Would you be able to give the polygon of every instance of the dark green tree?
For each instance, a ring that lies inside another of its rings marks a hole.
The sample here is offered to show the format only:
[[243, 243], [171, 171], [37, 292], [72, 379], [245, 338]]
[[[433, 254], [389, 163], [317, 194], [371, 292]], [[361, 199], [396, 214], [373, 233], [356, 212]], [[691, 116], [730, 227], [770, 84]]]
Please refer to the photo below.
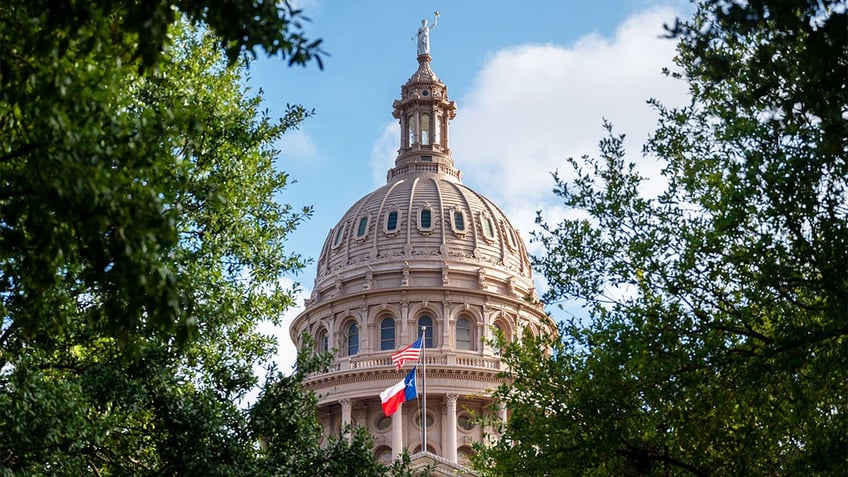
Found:
[[600, 143], [600, 156], [569, 161], [573, 174], [555, 175], [555, 193], [581, 217], [549, 225], [539, 214], [540, 231], [534, 236], [547, 251], [534, 262], [550, 283], [546, 301], [577, 300], [586, 303], [587, 315], [561, 324], [561, 337], [533, 339], [507, 347], [508, 382], [497, 395], [514, 412], [499, 443], [479, 455], [479, 462], [496, 475], [843, 475], [848, 465], [848, 125], [848, 15], [844, 1], [761, 1], [743, 2], [705, 1], [693, 18], [669, 29], [679, 39], [678, 74], [690, 87], [693, 102], [685, 108], [668, 108], [654, 100], [660, 123], [644, 149], [663, 163], [663, 191], [654, 197], [644, 194], [645, 179], [626, 158], [620, 137], [612, 133]]
[[[0, 475], [303, 475], [311, 461], [275, 459], [293, 441], [315, 461], [325, 459], [355, 475], [373, 475], [385, 469], [375, 462], [362, 432], [323, 448], [316, 434], [315, 398], [301, 389], [302, 378], [316, 364], [303, 360], [291, 376], [270, 370], [255, 407], [242, 400], [258, 384], [253, 365], [268, 362], [276, 341], [258, 331], [259, 322], [278, 320], [293, 303], [293, 291], [280, 280], [301, 270], [304, 259], [286, 248], [286, 236], [312, 212], [279, 202], [290, 177], [277, 169], [273, 144], [310, 114], [293, 105], [280, 120], [260, 110], [261, 97], [245, 87], [245, 59], [229, 56], [221, 48], [237, 40], [261, 46], [271, 40], [216, 34], [215, 21], [192, 26], [215, 15], [225, 18], [231, 8], [249, 8], [250, 2], [196, 2], [141, 4], [126, 2], [13, 2], [0, 8], [0, 275]], [[258, 423], [275, 395], [286, 407], [272, 416], [285, 422], [287, 434], [262, 447], [274, 435]], [[335, 475], [333, 469], [313, 469], [315, 475]], [[257, 25], [245, 24], [245, 36]], [[275, 35], [291, 36], [284, 28]]]

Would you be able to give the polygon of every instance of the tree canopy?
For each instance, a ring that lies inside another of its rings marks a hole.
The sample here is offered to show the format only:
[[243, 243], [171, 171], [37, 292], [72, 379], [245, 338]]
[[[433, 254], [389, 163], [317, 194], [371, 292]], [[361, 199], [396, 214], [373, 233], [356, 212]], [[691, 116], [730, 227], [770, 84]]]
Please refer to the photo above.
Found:
[[[304, 376], [322, 365], [321, 358], [301, 359], [293, 373], [282, 373], [268, 364], [277, 343], [259, 330], [259, 323], [278, 320], [293, 303], [295, 287], [282, 280], [302, 270], [304, 258], [286, 248], [286, 237], [313, 212], [280, 201], [290, 178], [276, 163], [275, 141], [311, 114], [299, 106], [290, 106], [283, 118], [273, 118], [260, 108], [261, 95], [246, 87], [246, 59], [233, 53], [260, 46], [270, 53], [285, 51], [291, 63], [304, 63], [316, 54], [317, 41], [302, 43], [292, 28], [293, 9], [282, 18], [276, 2], [13, 2], [0, 9], [0, 343], [0, 475], [376, 475], [386, 470], [373, 457], [367, 437], [359, 430], [323, 443], [315, 412], [315, 396], [300, 389]], [[261, 384], [253, 369], [259, 363], [269, 368]], [[246, 394], [259, 386], [257, 403], [245, 402]]]
[[513, 412], [498, 444], [480, 453], [477, 463], [494, 475], [843, 475], [848, 465], [848, 130], [848, 15], [844, 1], [760, 1], [742, 2], [706, 1], [692, 18], [669, 28], [679, 42], [676, 75], [689, 83], [692, 101], [688, 106], [672, 109], [652, 99], [660, 120], [644, 152], [662, 162], [662, 192], [649, 196], [634, 161], [627, 160], [621, 137], [609, 129], [598, 156], [569, 160], [570, 172], [555, 175], [555, 193], [575, 212], [570, 219], [549, 225], [540, 212], [535, 236], [547, 253], [533, 260], [550, 284], [545, 301], [580, 300], [589, 314], [561, 324], [561, 337], [531, 339], [506, 347], [507, 383], [496, 394]]

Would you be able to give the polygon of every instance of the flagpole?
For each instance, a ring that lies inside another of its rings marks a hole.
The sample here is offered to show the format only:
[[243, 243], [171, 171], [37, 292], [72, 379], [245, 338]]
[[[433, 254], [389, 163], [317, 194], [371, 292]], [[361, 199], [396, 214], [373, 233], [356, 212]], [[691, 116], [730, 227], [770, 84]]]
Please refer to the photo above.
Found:
[[423, 410], [420, 421], [423, 430], [422, 449], [423, 453], [427, 451], [427, 418], [426, 395], [427, 395], [426, 384], [426, 326], [421, 326], [422, 334], [422, 347], [421, 351], [422, 363], [422, 387], [423, 391], [422, 404]]

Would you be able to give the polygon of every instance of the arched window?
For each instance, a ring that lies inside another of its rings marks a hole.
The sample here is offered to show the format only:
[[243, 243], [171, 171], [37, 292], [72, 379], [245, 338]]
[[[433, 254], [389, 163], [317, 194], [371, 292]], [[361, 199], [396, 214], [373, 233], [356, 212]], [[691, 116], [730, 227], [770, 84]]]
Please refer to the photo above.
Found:
[[387, 446], [382, 446], [376, 449], [374, 453], [375, 457], [380, 463], [388, 465], [391, 464], [393, 454], [391, 448]]
[[318, 333], [316, 340], [316, 351], [320, 353], [324, 353], [329, 351], [329, 347], [328, 336], [326, 330], [322, 329]]
[[441, 115], [437, 114], [436, 114], [435, 118], [434, 129], [434, 143], [436, 144], [440, 144], [441, 142]]
[[459, 464], [464, 465], [469, 465], [472, 459], [473, 451], [470, 447], [466, 446], [461, 446], [457, 451], [457, 459]]
[[422, 145], [430, 145], [430, 115], [425, 113], [421, 115], [421, 137]]
[[468, 319], [463, 317], [458, 319], [456, 323], [456, 349], [461, 350], [473, 350], [472, 346], [471, 325]]
[[419, 318], [418, 323], [418, 333], [420, 336], [421, 328], [426, 326], [424, 334], [424, 346], [427, 348], [434, 348], [433, 337], [433, 321], [431, 317], [425, 315]]
[[357, 354], [359, 350], [359, 332], [357, 324], [353, 323], [348, 326], [347, 331], [347, 354], [350, 356]]
[[[494, 326], [496, 330], [495, 336], [493, 337], [494, 341], [498, 339], [498, 334], [502, 335], [504, 340], [507, 342], [511, 340], [508, 334], [508, 330], [506, 328], [502, 323], [498, 322]], [[498, 356], [502, 355], [503, 349], [497, 346], [497, 343], [495, 343], [495, 349], [493, 350], [495, 355]]]
[[408, 128], [408, 145], [411, 146], [417, 143], [415, 131], [416, 131], [416, 121], [414, 115], [410, 115], [407, 120]]
[[395, 347], [395, 322], [393, 318], [384, 318], [380, 324], [380, 350], [393, 350]]

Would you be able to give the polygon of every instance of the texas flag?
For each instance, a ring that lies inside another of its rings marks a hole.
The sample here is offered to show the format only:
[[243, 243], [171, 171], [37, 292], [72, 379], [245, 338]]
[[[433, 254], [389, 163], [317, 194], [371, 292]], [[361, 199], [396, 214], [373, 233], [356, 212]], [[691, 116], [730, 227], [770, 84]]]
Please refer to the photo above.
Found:
[[389, 416], [396, 412], [401, 403], [415, 399], [417, 395], [415, 380], [416, 367], [413, 368], [404, 379], [380, 393], [382, 407], [386, 416]]

